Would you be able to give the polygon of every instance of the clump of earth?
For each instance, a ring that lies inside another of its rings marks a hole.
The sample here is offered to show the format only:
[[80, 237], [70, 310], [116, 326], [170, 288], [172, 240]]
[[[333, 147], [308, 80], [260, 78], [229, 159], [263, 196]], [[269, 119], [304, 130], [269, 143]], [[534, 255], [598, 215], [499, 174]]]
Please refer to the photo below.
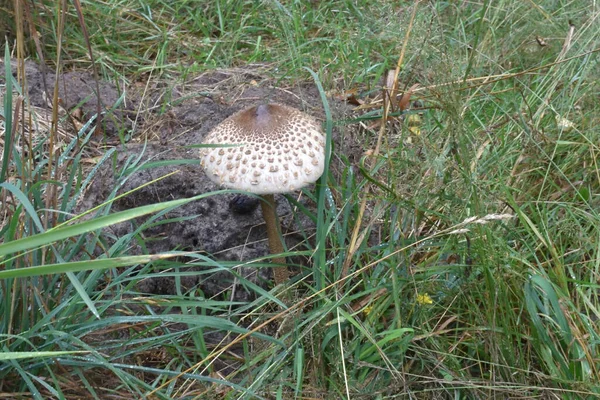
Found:
[[[273, 102], [295, 107], [323, 121], [325, 117], [319, 92], [312, 82], [283, 88], [267, 77], [263, 71], [244, 68], [209, 72], [176, 84], [165, 82], [137, 82], [124, 89], [106, 81], [99, 82], [100, 95], [96, 96], [96, 84], [92, 74], [87, 72], [68, 72], [58, 78], [61, 107], [73, 114], [75, 109], [83, 122], [96, 113], [100, 97], [102, 110], [111, 110], [104, 115], [103, 132], [93, 138], [98, 160], [110, 148], [116, 148], [116, 155], [101, 165], [79, 206], [79, 211], [83, 212], [107, 200], [115, 188], [117, 195], [130, 191], [134, 192], [115, 201], [112, 206], [113, 213], [149, 204], [190, 197], [219, 190], [218, 186], [207, 178], [199, 164], [199, 150], [188, 146], [201, 143], [205, 135], [221, 121], [238, 111], [251, 106]], [[145, 249], [138, 247], [127, 250], [129, 254], [147, 252], [153, 254], [174, 250], [202, 252], [214, 259], [241, 263], [238, 271], [249, 279], [264, 285], [270, 276], [271, 270], [240, 267], [246, 262], [269, 254], [265, 226], [260, 209], [252, 198], [240, 198], [234, 193], [212, 195], [169, 211], [159, 219], [163, 222], [143, 230]], [[310, 236], [314, 223], [283, 196], [279, 194], [276, 198], [278, 212], [288, 248], [302, 250], [306, 240], [302, 232]], [[37, 64], [28, 61], [25, 66], [31, 104], [35, 106], [49, 108], [49, 102], [44, 87], [52, 94], [55, 79], [54, 72], [41, 70]], [[340, 173], [346, 166], [341, 160], [352, 163], [358, 161], [363, 149], [363, 143], [356, 133], [334, 131], [334, 155], [332, 162], [334, 173]], [[232, 274], [220, 272], [207, 275], [188, 276], [181, 281], [185, 289], [199, 287], [206, 296], [217, 295], [233, 284]], [[146, 293], [175, 294], [175, 282], [169, 278], [154, 278], [139, 282], [138, 289]], [[108, 232], [115, 238], [123, 237], [145, 221], [147, 217], [110, 227]], [[335, 121], [350, 116], [352, 107], [343, 102], [328, 99]], [[299, 192], [288, 195], [310, 210], [316, 206]], [[170, 165], [157, 163], [170, 160], [192, 160], [193, 164], [179, 163]], [[234, 294], [238, 300], [245, 300], [250, 294], [238, 289]], [[141, 166], [141, 168], [123, 180], [122, 171]], [[292, 262], [309, 268], [309, 261], [298, 258]], [[154, 163], [152, 168], [143, 168], [145, 163]]]

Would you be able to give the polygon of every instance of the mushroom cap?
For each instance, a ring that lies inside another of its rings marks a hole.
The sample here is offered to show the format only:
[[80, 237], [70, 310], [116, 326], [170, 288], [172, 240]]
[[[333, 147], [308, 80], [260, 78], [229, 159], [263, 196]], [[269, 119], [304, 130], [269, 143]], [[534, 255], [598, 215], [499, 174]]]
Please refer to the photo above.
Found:
[[323, 174], [325, 155], [325, 137], [317, 121], [310, 116], [294, 108], [277, 104], [266, 104], [252, 107], [241, 111], [229, 117], [218, 125], [205, 137], [203, 144], [229, 146], [201, 148], [202, 165], [208, 177], [214, 182], [229, 188], [242, 190], [257, 194], [270, 194], [291, 192], [316, 181]]

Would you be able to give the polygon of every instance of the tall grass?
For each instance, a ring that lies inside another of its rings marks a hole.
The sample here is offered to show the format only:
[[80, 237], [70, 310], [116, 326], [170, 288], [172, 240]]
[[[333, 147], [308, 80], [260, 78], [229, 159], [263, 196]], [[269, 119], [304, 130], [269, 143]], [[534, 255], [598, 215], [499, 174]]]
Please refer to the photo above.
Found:
[[[114, 150], [109, 150], [92, 169], [82, 162], [95, 125], [93, 119], [72, 137], [60, 132], [60, 120], [37, 132], [22, 111], [32, 112], [22, 82], [12, 77], [9, 43], [5, 44], [4, 145], [1, 168], [0, 321], [0, 390], [39, 398], [104, 397], [207, 398], [491, 398], [524, 397], [591, 398], [600, 395], [599, 212], [600, 175], [597, 162], [600, 114], [597, 98], [600, 37], [598, 5], [588, 2], [417, 2], [303, 1], [133, 2], [125, 1], [83, 3], [92, 48], [104, 77], [132, 79], [149, 71], [164, 81], [182, 79], [207, 69], [267, 62], [276, 82], [317, 82], [327, 115], [324, 126], [330, 139], [335, 125], [342, 136], [360, 128], [367, 151], [381, 138], [380, 150], [367, 153], [357, 166], [347, 163], [339, 175], [327, 171], [314, 192], [304, 192], [318, 204], [317, 210], [298, 209], [316, 222], [315, 232], [301, 232], [307, 239], [300, 250], [290, 253], [310, 256], [311, 265], [287, 287], [267, 292], [236, 273], [235, 265], [191, 252], [132, 256], [128, 248], [169, 209], [195, 199], [180, 200], [114, 213], [110, 208], [123, 182], [144, 165], [140, 156], [114, 172], [118, 183], [102, 205], [84, 217], [76, 206], [100, 168], [109, 164]], [[67, 6], [65, 32], [57, 36], [57, 24], [35, 19], [45, 54], [64, 68], [89, 66], [75, 11]], [[242, 305], [227, 298], [205, 299], [198, 288], [185, 292], [179, 281], [188, 274], [210, 274], [226, 270], [257, 296]], [[395, 85], [402, 91], [419, 82], [411, 97], [424, 105], [400, 111], [395, 101], [382, 100], [377, 82], [404, 53]], [[350, 120], [338, 120], [329, 111], [330, 93], [354, 89], [366, 105]], [[158, 276], [173, 276], [179, 293], [172, 296], [139, 294], [135, 282]], [[101, 228], [145, 215], [150, 217], [118, 241]], [[50, 15], [58, 19], [58, 5], [47, 3], [31, 10], [32, 16]], [[295, 301], [285, 306], [280, 290], [291, 291]], [[388, 116], [383, 104], [390, 105], [391, 123], [372, 125]], [[24, 55], [27, 42], [21, 32], [19, 54]], [[269, 264], [252, 260], [257, 267]]]

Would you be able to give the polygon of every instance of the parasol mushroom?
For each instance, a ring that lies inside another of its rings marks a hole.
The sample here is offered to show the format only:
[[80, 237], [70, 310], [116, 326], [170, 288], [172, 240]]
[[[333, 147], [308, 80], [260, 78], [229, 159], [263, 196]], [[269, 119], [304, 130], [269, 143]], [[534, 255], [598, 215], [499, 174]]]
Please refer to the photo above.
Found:
[[[203, 144], [222, 146], [201, 148], [202, 165], [208, 177], [214, 182], [229, 188], [241, 190], [260, 195], [262, 211], [266, 226], [269, 245], [272, 254], [281, 254], [284, 250], [278, 230], [274, 194], [292, 192], [316, 181], [323, 174], [325, 155], [325, 138], [320, 126], [314, 118], [294, 108], [278, 104], [266, 104], [252, 107], [241, 111], [229, 117], [218, 125], [205, 137]], [[277, 285], [289, 280], [288, 266], [274, 267], [274, 278]], [[272, 260], [278, 264], [285, 264], [285, 258], [279, 257]]]

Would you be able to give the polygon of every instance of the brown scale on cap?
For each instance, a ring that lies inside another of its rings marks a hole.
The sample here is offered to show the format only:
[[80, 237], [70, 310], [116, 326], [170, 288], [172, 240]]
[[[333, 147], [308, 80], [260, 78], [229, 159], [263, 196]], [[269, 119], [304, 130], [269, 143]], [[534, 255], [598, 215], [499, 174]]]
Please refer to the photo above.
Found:
[[252, 107], [239, 112], [226, 119], [212, 130], [204, 140], [204, 144], [234, 146], [225, 148], [201, 148], [202, 164], [210, 180], [227, 187], [259, 194], [285, 193], [296, 190], [316, 181], [323, 174], [325, 153], [325, 138], [318, 123], [310, 116], [294, 108], [277, 104], [269, 104]]

